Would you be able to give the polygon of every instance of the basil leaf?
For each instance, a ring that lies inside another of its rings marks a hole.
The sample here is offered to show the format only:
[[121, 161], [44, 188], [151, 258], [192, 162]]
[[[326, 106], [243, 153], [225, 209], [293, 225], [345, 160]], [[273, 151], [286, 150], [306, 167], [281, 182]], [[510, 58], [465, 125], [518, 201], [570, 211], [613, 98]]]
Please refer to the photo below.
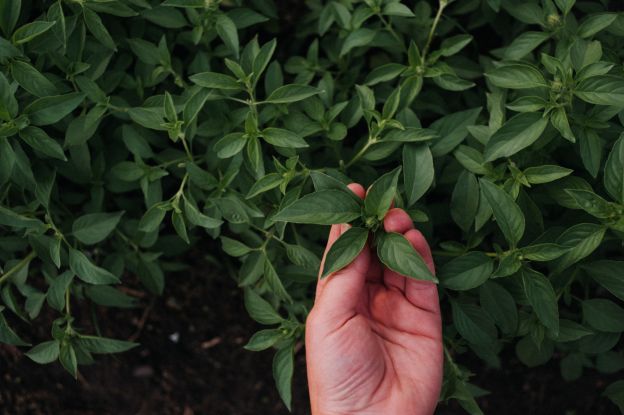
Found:
[[368, 230], [364, 228], [351, 227], [341, 235], [331, 246], [326, 256], [322, 276], [323, 279], [330, 274], [340, 270], [351, 263], [363, 249], [368, 237]]
[[407, 205], [411, 206], [416, 203], [431, 186], [434, 178], [434, 169], [433, 158], [429, 146], [425, 144], [405, 144], [403, 150], [403, 171], [405, 192], [407, 196]]
[[534, 143], [541, 135], [548, 123], [548, 120], [538, 113], [522, 113], [513, 117], [504, 124], [499, 130], [495, 132], [486, 145], [484, 153], [485, 161], [492, 161], [502, 157], [509, 157], [524, 149]]
[[486, 180], [481, 180], [480, 185], [484, 195], [492, 209], [495, 219], [505, 238], [511, 247], [515, 247], [522, 237], [525, 229], [525, 220], [524, 215], [519, 207], [511, 197], [511, 196], [499, 187], [492, 183]]
[[279, 211], [273, 218], [274, 221], [326, 225], [342, 223], [347, 223], [361, 216], [361, 206], [354, 198], [345, 192], [337, 190], [329, 190], [323, 190], [306, 195]]
[[384, 233], [379, 236], [377, 243], [377, 253], [380, 260], [386, 267], [399, 274], [409, 278], [437, 282], [439, 281], [431, 272], [420, 255], [416, 251], [403, 235], [396, 233]]
[[381, 176], [372, 184], [367, 192], [364, 202], [364, 212], [367, 217], [375, 217], [379, 220], [383, 220], [393, 201], [396, 195], [398, 180], [401, 171], [401, 167], [398, 167], [393, 170]]

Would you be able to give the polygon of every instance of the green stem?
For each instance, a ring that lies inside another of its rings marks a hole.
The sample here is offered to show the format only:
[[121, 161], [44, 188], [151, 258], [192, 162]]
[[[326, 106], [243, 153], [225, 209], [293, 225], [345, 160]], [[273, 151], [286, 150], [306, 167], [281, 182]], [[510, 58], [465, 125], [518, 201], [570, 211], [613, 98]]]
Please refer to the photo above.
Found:
[[135, 252], [139, 252], [139, 248], [137, 244], [135, 243], [127, 236], [122, 232], [117, 229], [115, 229], [115, 233], [126, 243], [132, 247]]
[[444, 9], [448, 5], [448, 0], [439, 0], [439, 7], [430, 30], [426, 44], [421, 55], [421, 65], [424, 66], [428, 52], [432, 42], [434, 34]]
[[361, 158], [371, 146], [377, 142], [377, 137], [373, 137], [369, 136], [369, 138], [365, 145], [353, 156], [351, 160], [344, 165], [344, 170], [348, 169], [351, 166]]
[[384, 25], [386, 30], [398, 41], [401, 46], [401, 50], [405, 51], [405, 45], [402, 40], [398, 34], [392, 27], [388, 21], [379, 13], [377, 13], [377, 15]]
[[25, 266], [33, 259], [37, 256], [36, 255], [34, 251], [32, 251], [25, 257], [19, 262], [0, 277], [0, 284], [4, 283], [7, 280], [14, 274], [18, 272]]
[[67, 315], [70, 316], [71, 314], [71, 293], [70, 295], [71, 283], [67, 288], [65, 294], [65, 310]]
[[182, 137], [180, 138], [184, 148], [186, 154], [189, 160], [190, 161], [192, 162], [194, 158], [191, 152], [185, 137]]

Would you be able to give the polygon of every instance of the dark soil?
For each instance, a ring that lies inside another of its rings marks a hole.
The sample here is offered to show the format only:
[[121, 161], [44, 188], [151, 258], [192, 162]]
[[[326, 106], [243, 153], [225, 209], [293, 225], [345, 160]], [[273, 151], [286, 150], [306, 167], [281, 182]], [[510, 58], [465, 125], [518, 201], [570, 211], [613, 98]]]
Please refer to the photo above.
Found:
[[[153, 301], [143, 300], [147, 307], [129, 310], [97, 309], [102, 335], [119, 338], [129, 338], [136, 333], [143, 317], [145, 322], [138, 339], [142, 346], [121, 355], [98, 357], [96, 365], [81, 368], [81, 375], [76, 382], [57, 363], [45, 366], [34, 364], [17, 349], [5, 346], [0, 346], [0, 413], [9, 415], [70, 414], [182, 414], [238, 415], [287, 414], [274, 388], [271, 371], [272, 352], [254, 353], [241, 349], [250, 334], [260, 327], [247, 316], [242, 304], [240, 291], [228, 277], [219, 275], [180, 274], [169, 277], [165, 296]], [[486, 414], [529, 414], [602, 415], [618, 413], [615, 406], [599, 396], [610, 380], [591, 371], [577, 382], [566, 383], [560, 379], [558, 362], [554, 361], [544, 367], [528, 370], [511, 357], [504, 371], [486, 370], [479, 367], [479, 361], [461, 362], [479, 374], [473, 382], [493, 393], [479, 400]], [[298, 354], [294, 391], [294, 415], [309, 414], [303, 352]], [[39, 324], [31, 328], [22, 327], [21, 333], [36, 331], [37, 339], [48, 339], [47, 334]], [[463, 414], [456, 405], [440, 407], [438, 414]], [[89, 325], [88, 312], [78, 310], [86, 315], [85, 328]], [[207, 266], [194, 268], [204, 270]]]

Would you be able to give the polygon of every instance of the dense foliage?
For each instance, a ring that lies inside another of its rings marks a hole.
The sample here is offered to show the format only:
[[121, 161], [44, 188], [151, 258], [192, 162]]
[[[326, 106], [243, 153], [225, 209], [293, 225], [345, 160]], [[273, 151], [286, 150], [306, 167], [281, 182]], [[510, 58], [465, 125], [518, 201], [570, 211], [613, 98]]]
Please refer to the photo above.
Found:
[[[89, 313], [89, 304], [110, 307], [136, 307], [136, 300], [118, 287], [138, 280], [155, 296], [166, 290], [165, 275], [185, 270], [181, 255], [204, 240], [219, 239], [222, 250], [234, 258], [221, 261], [243, 289], [248, 312], [255, 320], [270, 327], [251, 336], [248, 350], [275, 348], [274, 373], [282, 399], [290, 406], [295, 346], [302, 338], [328, 228], [316, 225], [353, 221], [359, 224], [334, 251], [326, 272], [346, 265], [382, 219], [391, 201], [407, 210], [433, 246], [444, 317], [446, 368], [442, 400], [455, 399], [471, 414], [481, 413], [473, 398], [485, 392], [469, 382], [470, 373], [456, 362], [465, 353], [475, 354], [489, 366], [505, 366], [499, 355], [511, 349], [529, 368], [558, 358], [563, 379], [572, 381], [591, 369], [609, 373], [624, 369], [621, 338], [624, 327], [624, 73], [624, 17], [616, 0], [463, 0], [459, 1], [321, 0], [289, 3], [271, 0], [0, 0], [0, 342], [24, 347], [27, 356], [42, 364], [58, 360], [75, 377], [79, 366], [93, 361], [93, 354], [125, 351], [136, 344], [98, 336], [98, 326], [77, 325], [77, 315]], [[378, 253], [387, 265], [415, 277], [434, 279], [396, 235], [378, 234]], [[49, 339], [33, 339], [19, 319], [36, 325], [43, 306], [57, 311]], [[344, 184], [355, 181], [367, 186], [378, 179], [383, 182], [366, 202], [353, 197]], [[605, 394], [624, 410], [624, 380], [606, 387]]]

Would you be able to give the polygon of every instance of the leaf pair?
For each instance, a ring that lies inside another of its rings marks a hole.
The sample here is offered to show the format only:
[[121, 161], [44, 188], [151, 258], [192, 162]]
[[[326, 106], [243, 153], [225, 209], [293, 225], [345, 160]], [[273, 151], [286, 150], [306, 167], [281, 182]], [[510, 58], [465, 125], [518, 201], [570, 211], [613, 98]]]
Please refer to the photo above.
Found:
[[[313, 178], [317, 191], [296, 201], [275, 215], [273, 220], [317, 224], [336, 224], [348, 222], [361, 218], [364, 226], [355, 226], [348, 229], [332, 244], [326, 256], [322, 274], [323, 278], [349, 265], [364, 248], [370, 231], [376, 232], [391, 206], [396, 195], [401, 166], [382, 176], [371, 185], [363, 202], [352, 193], [344, 184], [329, 176], [316, 172]], [[381, 262], [391, 270], [411, 278], [437, 281], [422, 259], [407, 240], [401, 234], [380, 232], [375, 242], [377, 242], [377, 254]]]

